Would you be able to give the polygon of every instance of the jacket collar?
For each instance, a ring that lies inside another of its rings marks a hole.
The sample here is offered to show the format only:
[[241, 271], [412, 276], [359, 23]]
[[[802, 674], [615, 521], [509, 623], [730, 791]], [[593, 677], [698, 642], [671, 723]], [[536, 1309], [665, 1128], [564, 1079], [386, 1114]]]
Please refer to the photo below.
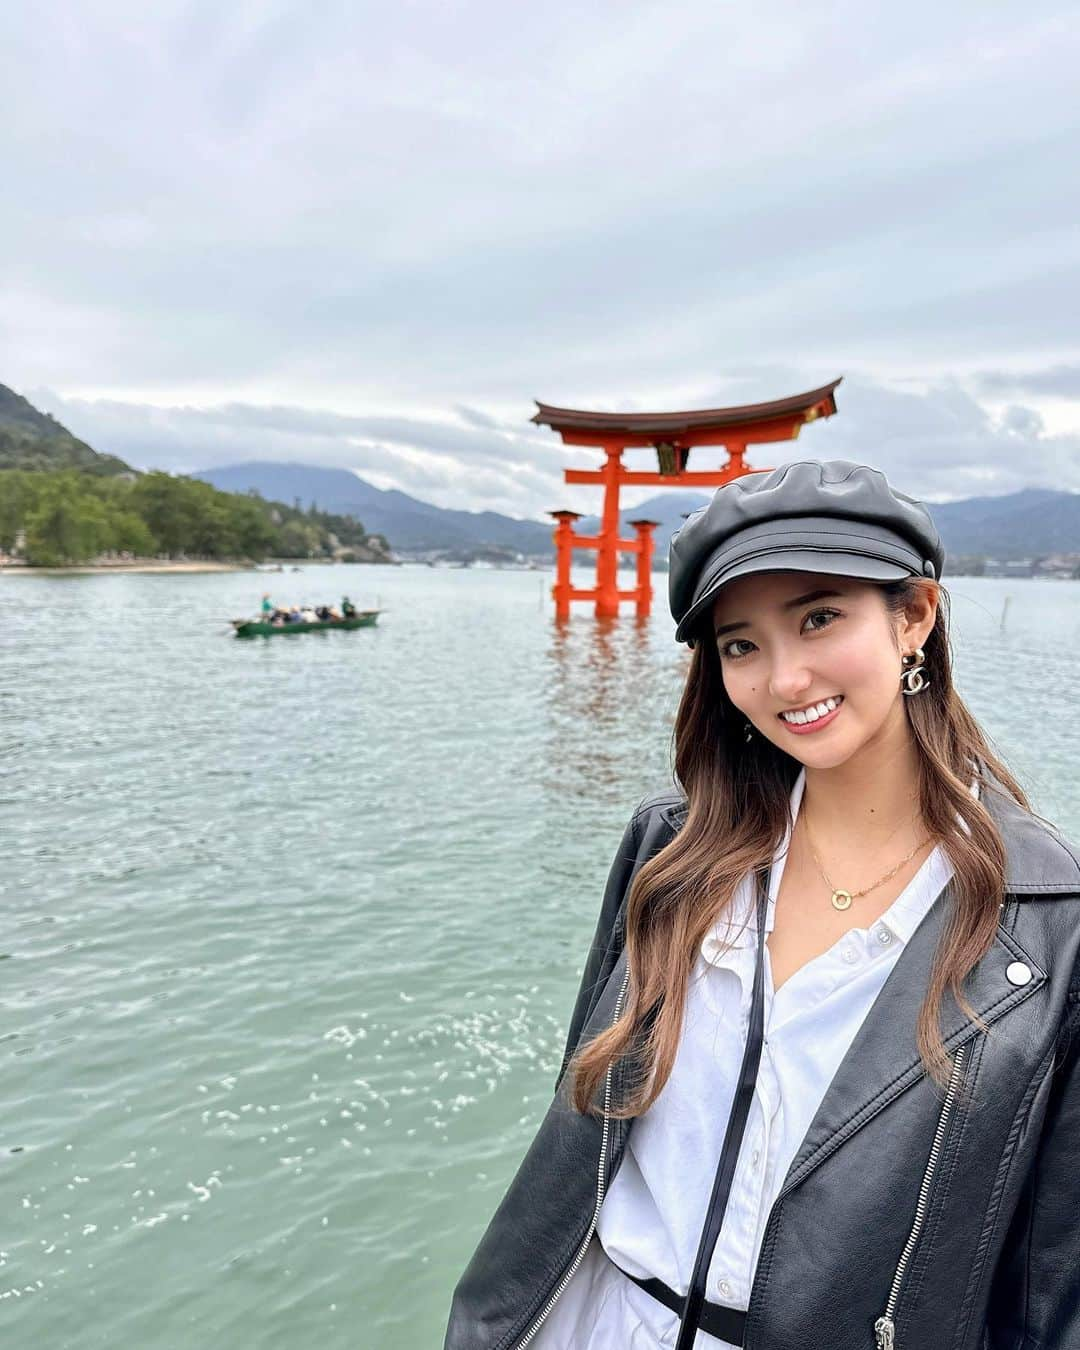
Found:
[[999, 828], [1006, 850], [1006, 892], [1015, 896], [1063, 895], [1080, 893], [1080, 856], [1073, 845], [1062, 837], [1054, 825], [1018, 804], [987, 766], [982, 765], [983, 803]]
[[[980, 764], [980, 798], [1000, 831], [1006, 851], [1006, 891], [1009, 895], [1031, 897], [1080, 894], [1080, 856], [1074, 846], [1064, 839], [1053, 825], [1039, 816], [1027, 811], [1016, 801], [986, 764]], [[689, 805], [681, 792], [661, 805], [661, 814], [673, 830], [678, 831], [685, 822]]]
[[[946, 905], [936, 903], [918, 926], [859, 1029], [824, 1096], [786, 1176], [780, 1198], [797, 1186], [859, 1129], [924, 1075], [925, 1069], [914, 1045], [914, 1029], [926, 988], [925, 972], [930, 969], [946, 919]], [[1001, 832], [1007, 854], [1006, 891], [1011, 898], [1028, 899], [1080, 893], [1080, 860], [1074, 847], [1051, 825], [1018, 805], [986, 765], [981, 765], [980, 797]], [[1047, 984], [1047, 972], [1021, 944], [1015, 933], [999, 923], [992, 946], [965, 980], [965, 994], [973, 1010], [987, 1027], [1001, 1019]], [[947, 991], [943, 1001], [941, 1028], [950, 1055], [976, 1032], [976, 1026]], [[687, 805], [685, 799], [668, 799], [660, 809], [675, 830], [686, 820]], [[1005, 974], [1013, 962], [1025, 962], [1033, 976], [1026, 985], [1013, 986]]]

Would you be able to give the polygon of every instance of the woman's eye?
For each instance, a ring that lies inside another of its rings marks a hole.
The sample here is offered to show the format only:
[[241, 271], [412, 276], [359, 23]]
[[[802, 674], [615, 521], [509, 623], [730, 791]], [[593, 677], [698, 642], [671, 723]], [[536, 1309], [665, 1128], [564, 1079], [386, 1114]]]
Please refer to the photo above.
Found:
[[738, 650], [732, 650], [741, 643], [745, 643], [748, 647], [752, 648], [753, 644], [746, 639], [732, 639], [727, 642], [720, 645], [720, 655], [729, 659], [736, 659], [749, 653]]
[[[837, 611], [830, 609], [823, 609], [814, 611], [807, 615], [804, 622], [811, 625], [811, 631], [819, 630], [828, 626], [838, 615]], [[811, 623], [811, 621], [819, 619], [824, 621], [820, 623]]]

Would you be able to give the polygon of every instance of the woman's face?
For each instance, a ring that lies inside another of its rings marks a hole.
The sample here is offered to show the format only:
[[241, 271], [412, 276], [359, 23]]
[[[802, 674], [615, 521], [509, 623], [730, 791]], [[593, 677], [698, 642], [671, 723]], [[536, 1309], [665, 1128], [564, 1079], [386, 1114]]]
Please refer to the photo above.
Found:
[[[739, 578], [723, 588], [713, 608], [713, 620], [725, 689], [733, 704], [761, 734], [806, 766], [834, 768], [872, 745], [887, 747], [908, 734], [901, 692], [901, 654], [922, 646], [933, 626], [937, 602], [936, 586], [920, 588], [920, 607], [899, 620], [888, 613], [881, 589], [874, 583], [830, 575], [801, 572], [775, 572]], [[799, 723], [781, 715], [819, 706], [820, 718]]]

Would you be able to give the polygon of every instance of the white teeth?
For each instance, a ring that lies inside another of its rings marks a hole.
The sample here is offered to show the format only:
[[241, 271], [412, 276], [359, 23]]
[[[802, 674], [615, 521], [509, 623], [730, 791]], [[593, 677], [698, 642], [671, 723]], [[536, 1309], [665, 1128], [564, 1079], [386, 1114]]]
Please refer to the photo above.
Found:
[[841, 700], [835, 697], [831, 697], [804, 710], [792, 713], [782, 713], [781, 717], [786, 721], [797, 725], [803, 725], [809, 722], [813, 722], [824, 716], [838, 707]]

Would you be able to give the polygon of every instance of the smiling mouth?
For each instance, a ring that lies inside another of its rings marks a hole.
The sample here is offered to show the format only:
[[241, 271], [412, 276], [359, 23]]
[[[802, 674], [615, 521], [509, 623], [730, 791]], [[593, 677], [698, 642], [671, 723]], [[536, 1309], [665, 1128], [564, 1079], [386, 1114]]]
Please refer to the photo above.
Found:
[[814, 723], [831, 714], [843, 703], [843, 695], [830, 697], [815, 704], [808, 705], [805, 709], [779, 713], [778, 717], [786, 724], [792, 726], [801, 726]]

